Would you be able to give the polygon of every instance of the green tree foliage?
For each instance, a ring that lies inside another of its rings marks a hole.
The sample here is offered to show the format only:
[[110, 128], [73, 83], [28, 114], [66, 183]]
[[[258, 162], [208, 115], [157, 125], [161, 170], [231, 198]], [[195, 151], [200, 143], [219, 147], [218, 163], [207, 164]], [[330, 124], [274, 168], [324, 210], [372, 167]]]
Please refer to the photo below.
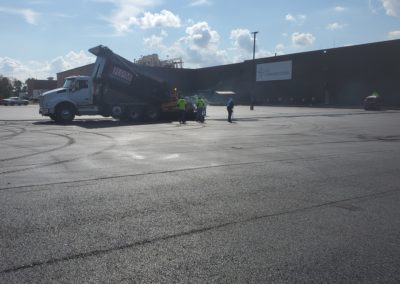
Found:
[[7, 98], [11, 96], [18, 96], [22, 92], [27, 92], [27, 81], [33, 79], [27, 79], [24, 83], [17, 79], [11, 79], [7, 77], [0, 75], [0, 98]]
[[13, 92], [14, 96], [18, 96], [20, 92], [22, 92], [23, 87], [23, 83], [19, 80], [14, 79], [12, 83], [13, 87]]
[[34, 78], [29, 78], [25, 80], [24, 84], [23, 91], [28, 91], [28, 85], [33, 81], [37, 79]]
[[12, 96], [13, 92], [13, 87], [12, 83], [10, 79], [1, 75], [0, 76], [0, 97], [2, 98], [6, 98]]

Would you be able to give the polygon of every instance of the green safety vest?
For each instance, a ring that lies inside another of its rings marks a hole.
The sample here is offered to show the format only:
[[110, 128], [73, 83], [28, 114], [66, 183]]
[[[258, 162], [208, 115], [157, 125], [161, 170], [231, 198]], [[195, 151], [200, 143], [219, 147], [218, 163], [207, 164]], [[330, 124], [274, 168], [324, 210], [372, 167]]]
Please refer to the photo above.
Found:
[[186, 108], [186, 100], [184, 99], [179, 99], [177, 103], [179, 110], [185, 110]]
[[206, 105], [204, 100], [203, 99], [199, 99], [198, 101], [197, 99], [197, 107], [200, 108], [204, 108]]

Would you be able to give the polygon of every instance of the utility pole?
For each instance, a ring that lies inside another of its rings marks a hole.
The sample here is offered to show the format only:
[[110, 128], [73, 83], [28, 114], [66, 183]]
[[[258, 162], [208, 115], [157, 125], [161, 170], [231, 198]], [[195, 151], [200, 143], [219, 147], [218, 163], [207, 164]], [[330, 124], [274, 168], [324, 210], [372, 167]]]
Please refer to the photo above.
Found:
[[255, 93], [256, 75], [255, 57], [256, 45], [256, 36], [258, 32], [259, 31], [255, 31], [250, 33], [253, 35], [253, 52], [254, 74], [254, 82], [252, 88], [253, 88], [252, 93], [250, 99], [250, 110], [254, 110], [254, 99]]
[[257, 31], [252, 32], [251, 33], [253, 36], [253, 60], [255, 60], [255, 56], [256, 44], [256, 37], [257, 33], [260, 33]]

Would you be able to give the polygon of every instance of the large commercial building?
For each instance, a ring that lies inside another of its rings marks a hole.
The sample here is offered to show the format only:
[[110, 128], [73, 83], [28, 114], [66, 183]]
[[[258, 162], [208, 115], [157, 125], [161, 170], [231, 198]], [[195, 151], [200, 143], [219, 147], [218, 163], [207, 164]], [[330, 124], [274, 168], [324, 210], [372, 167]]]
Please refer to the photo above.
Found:
[[[164, 78], [174, 87], [186, 94], [200, 93], [213, 100], [217, 91], [234, 91], [237, 103], [249, 103], [253, 100], [256, 104], [305, 105], [361, 106], [365, 97], [376, 91], [382, 96], [384, 105], [392, 107], [400, 107], [400, 40], [380, 42], [292, 54], [256, 59], [234, 64], [195, 69], [180, 69], [142, 66], [143, 70]], [[77, 69], [70, 70], [57, 74], [58, 83], [67, 75], [90, 75], [94, 65], [88, 65]]]

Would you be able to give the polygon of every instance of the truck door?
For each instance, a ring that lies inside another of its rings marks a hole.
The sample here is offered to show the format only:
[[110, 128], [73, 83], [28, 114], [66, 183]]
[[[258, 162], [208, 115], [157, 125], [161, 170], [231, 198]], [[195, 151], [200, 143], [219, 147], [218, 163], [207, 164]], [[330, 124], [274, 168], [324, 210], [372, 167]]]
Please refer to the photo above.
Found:
[[88, 80], [81, 79], [75, 80], [75, 84], [72, 91], [72, 100], [79, 106], [83, 106], [90, 105], [94, 102], [93, 101], [92, 95], [90, 91], [89, 84]]

